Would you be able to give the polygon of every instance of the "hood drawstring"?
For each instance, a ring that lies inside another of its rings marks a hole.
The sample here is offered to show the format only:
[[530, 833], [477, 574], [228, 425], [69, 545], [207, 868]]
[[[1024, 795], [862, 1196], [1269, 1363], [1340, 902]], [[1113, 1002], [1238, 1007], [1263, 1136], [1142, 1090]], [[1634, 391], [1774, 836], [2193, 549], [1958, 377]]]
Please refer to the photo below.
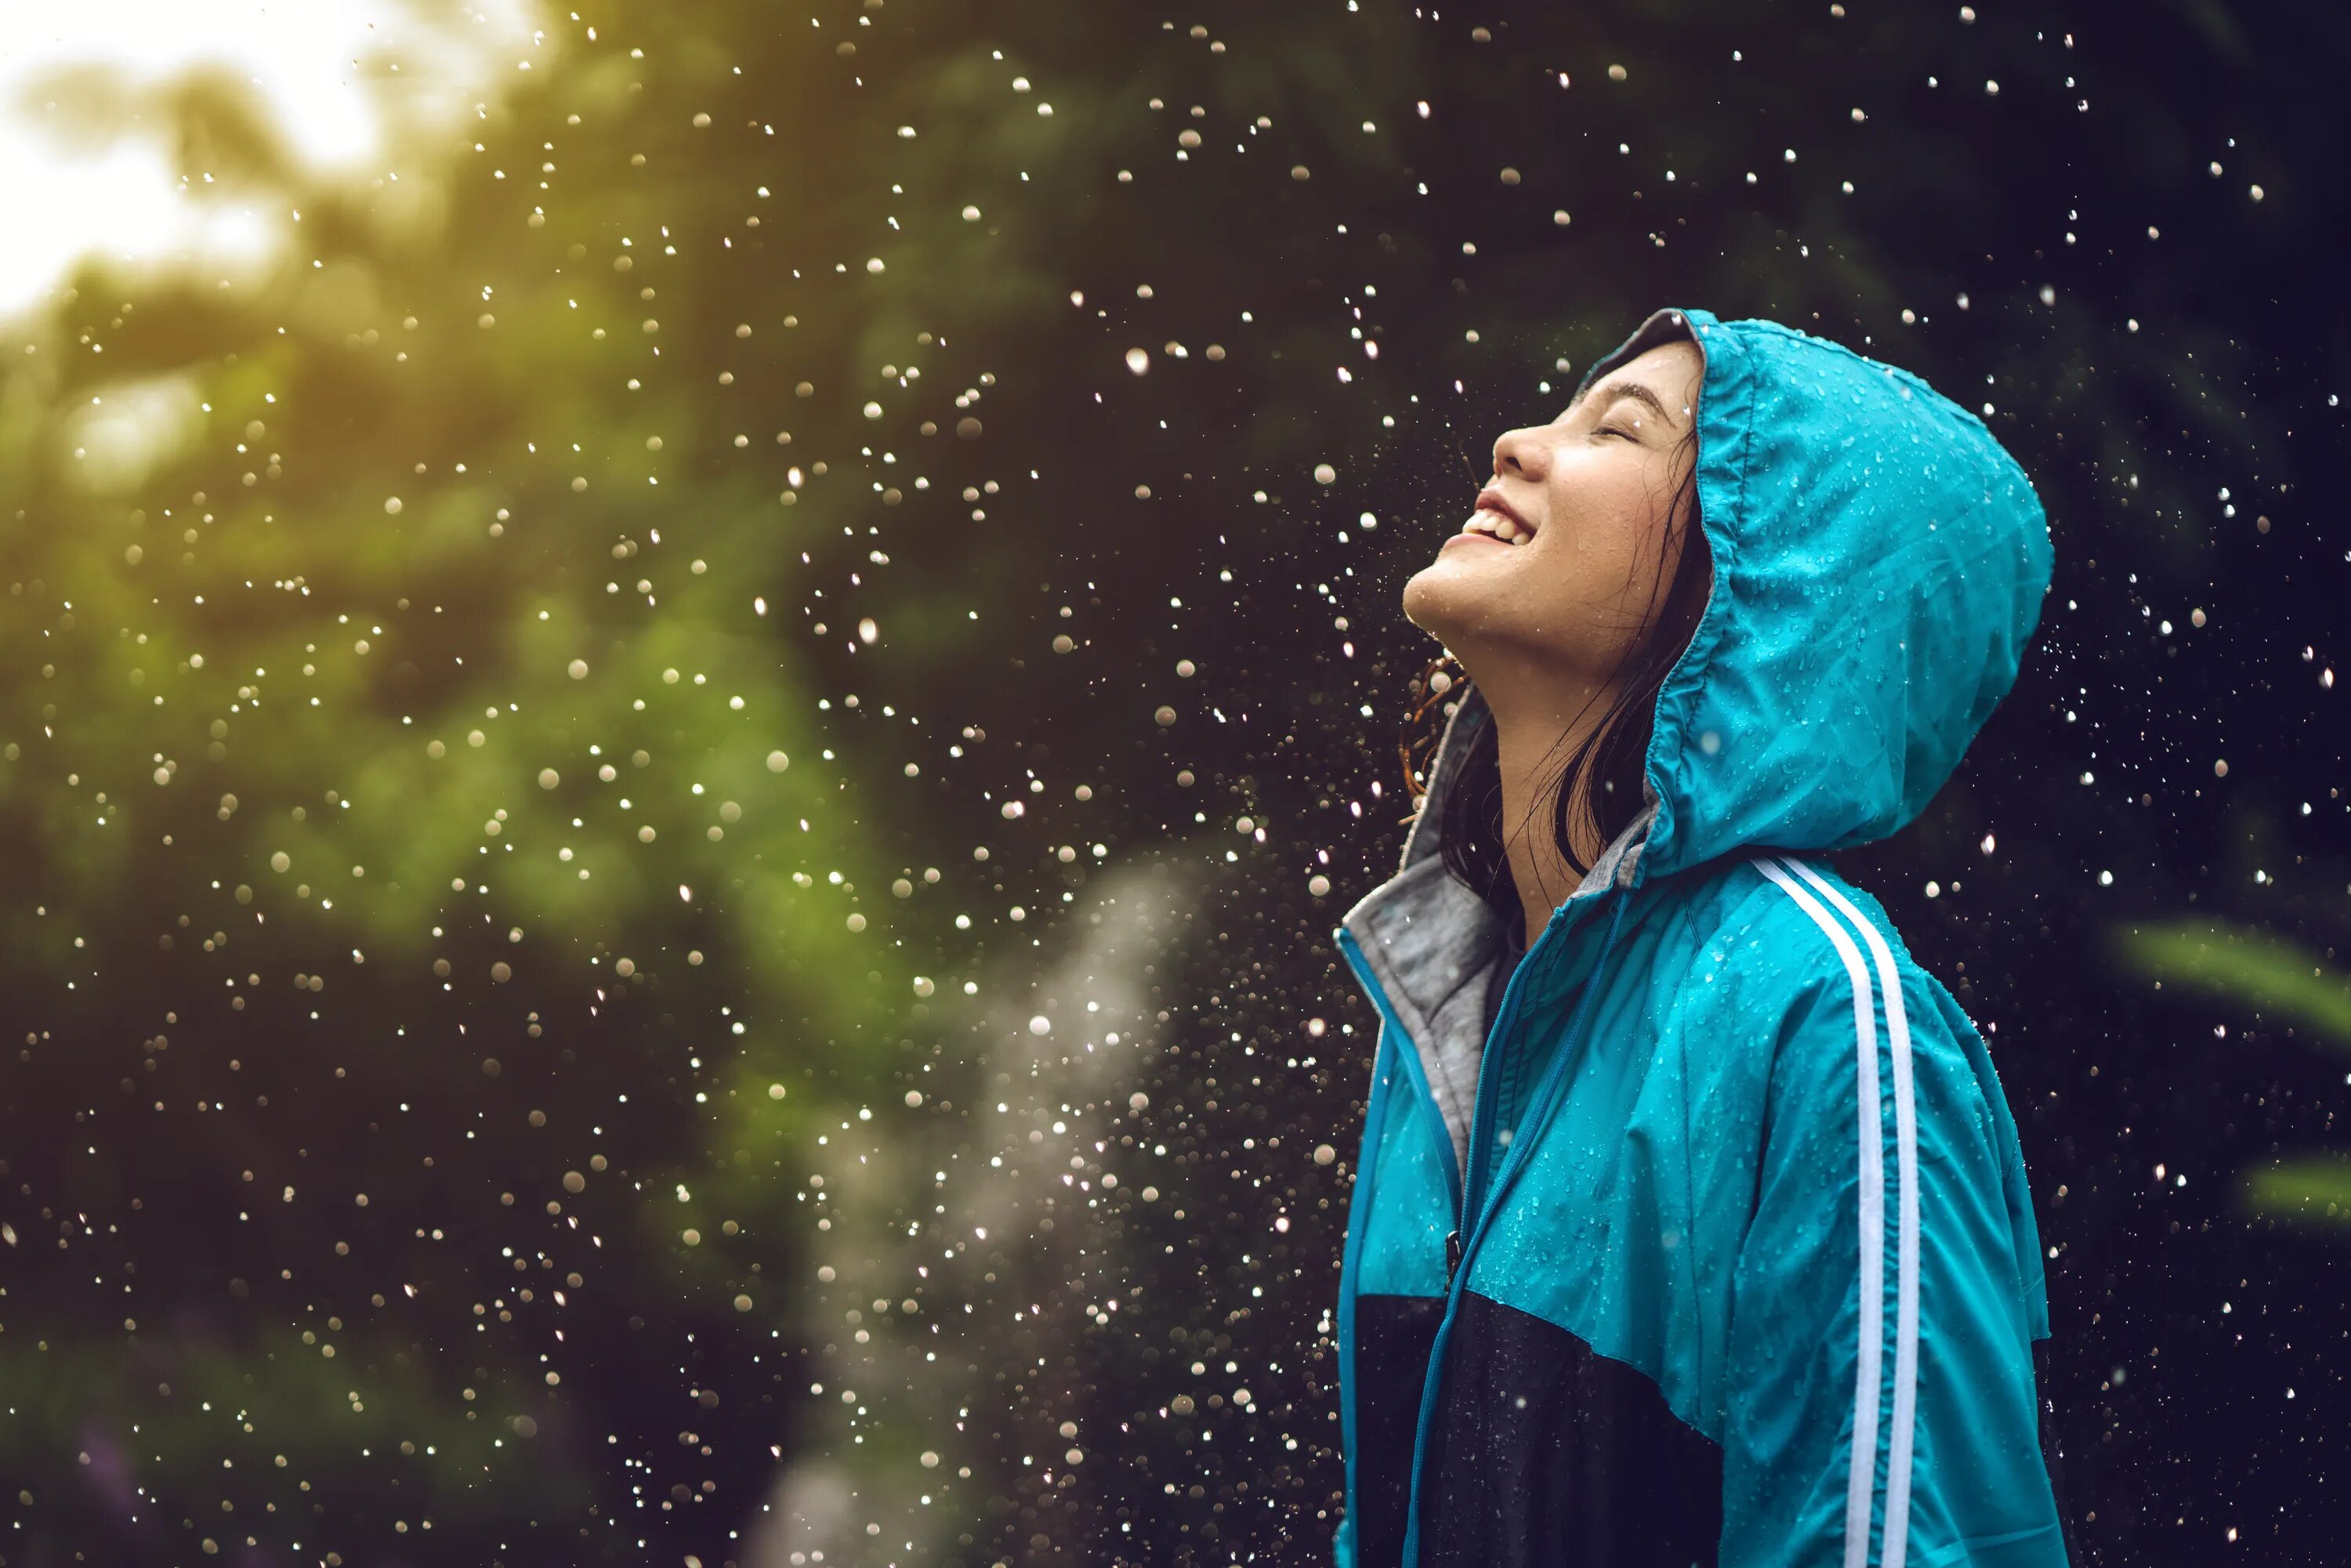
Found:
[[1592, 1005], [1632, 897], [1630, 888], [1614, 889], [1614, 904], [1610, 921], [1558, 1050], [1519, 1122], [1519, 1131], [1482, 1200], [1468, 1234], [1459, 1239], [1458, 1261], [1451, 1258], [1445, 1312], [1434, 1340], [1417, 1420], [1409, 1484], [1411, 1490], [1401, 1562], [1405, 1568], [1417, 1568], [1419, 1561], [1421, 1479], [1440, 1392], [1447, 1343], [1476, 1252], [1486, 1233], [1488, 1218], [1497, 1211], [1522, 1166], [1524, 1151], [1540, 1140], [1535, 1134], [1552, 1115], [1578, 1052]]

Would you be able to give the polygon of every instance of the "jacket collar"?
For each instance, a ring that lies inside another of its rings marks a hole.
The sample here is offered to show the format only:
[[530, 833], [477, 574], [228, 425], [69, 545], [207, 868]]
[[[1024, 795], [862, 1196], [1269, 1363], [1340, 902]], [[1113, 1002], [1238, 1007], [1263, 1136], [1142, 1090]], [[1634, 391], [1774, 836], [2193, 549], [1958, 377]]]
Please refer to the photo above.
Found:
[[[1464, 1169], [1478, 1079], [1487, 1040], [1484, 983], [1509, 946], [1503, 918], [1482, 897], [1448, 873], [1438, 850], [1444, 801], [1457, 782], [1479, 727], [1492, 722], [1490, 711], [1472, 684], [1447, 718], [1396, 874], [1370, 892], [1343, 915], [1343, 923], [1406, 1034], [1441, 1113]], [[1614, 841], [1562, 907], [1592, 902], [1613, 886], [1636, 886], [1640, 854], [1656, 811], [1654, 797]]]

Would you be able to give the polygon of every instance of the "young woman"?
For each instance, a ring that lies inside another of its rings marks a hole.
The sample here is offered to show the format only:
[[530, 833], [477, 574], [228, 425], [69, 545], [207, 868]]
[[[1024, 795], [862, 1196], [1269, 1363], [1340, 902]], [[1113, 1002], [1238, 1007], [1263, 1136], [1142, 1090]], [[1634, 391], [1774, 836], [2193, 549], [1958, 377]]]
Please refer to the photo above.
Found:
[[2012, 681], [2049, 583], [2053, 550], [2032, 488], [1980, 421], [1907, 373], [1775, 324], [1665, 310], [1600, 362], [1555, 420], [1502, 435], [1475, 513], [1405, 589], [1405, 610], [1472, 678], [1428, 685], [1447, 717], [1397, 873], [1347, 913], [1337, 940], [1382, 1019], [1342, 1275], [1339, 1336], [1348, 1501], [1336, 1551], [1342, 1565], [2062, 1568], [2069, 1556], [2037, 1364], [2048, 1334], [2042, 1255], [2014, 1125], [1983, 1041], [1948, 991], [1912, 960], [1877, 901], [1843, 881], [1819, 853], [1887, 837], [1921, 811]]

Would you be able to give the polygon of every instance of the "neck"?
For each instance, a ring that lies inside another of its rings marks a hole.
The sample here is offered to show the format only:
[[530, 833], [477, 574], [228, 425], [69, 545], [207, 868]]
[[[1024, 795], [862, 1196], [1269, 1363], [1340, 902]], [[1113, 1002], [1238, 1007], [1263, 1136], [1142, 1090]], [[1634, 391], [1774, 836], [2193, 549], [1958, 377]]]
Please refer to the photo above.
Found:
[[[1535, 682], [1506, 681], [1499, 694], [1481, 684], [1496, 728], [1505, 852], [1521, 906], [1526, 946], [1531, 946], [1554, 913], [1583, 879], [1572, 869], [1553, 833], [1555, 795], [1562, 766], [1597, 728], [1615, 694], [1609, 687], [1545, 673], [1550, 678]], [[1577, 857], [1586, 867], [1595, 862], [1606, 847], [1590, 825], [1584, 780], [1578, 779], [1568, 804], [1568, 833]]]

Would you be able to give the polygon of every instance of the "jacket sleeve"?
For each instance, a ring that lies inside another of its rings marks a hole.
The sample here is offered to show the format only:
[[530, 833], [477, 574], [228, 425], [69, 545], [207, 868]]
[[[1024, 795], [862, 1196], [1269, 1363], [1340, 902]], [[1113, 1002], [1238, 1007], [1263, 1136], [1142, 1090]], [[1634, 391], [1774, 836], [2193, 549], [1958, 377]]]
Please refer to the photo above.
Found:
[[1815, 898], [1814, 930], [1802, 933], [1801, 988], [1779, 1013], [1755, 1166], [1752, 1213], [1733, 1268], [1722, 1388], [1724, 1568], [2064, 1568], [2066, 1551], [2042, 1444], [2032, 1342], [2047, 1334], [2039, 1248], [2012, 1124], [1982, 1044], [1954, 1001], [1905, 956], [1894, 957], [1871, 920], [1840, 920]]

